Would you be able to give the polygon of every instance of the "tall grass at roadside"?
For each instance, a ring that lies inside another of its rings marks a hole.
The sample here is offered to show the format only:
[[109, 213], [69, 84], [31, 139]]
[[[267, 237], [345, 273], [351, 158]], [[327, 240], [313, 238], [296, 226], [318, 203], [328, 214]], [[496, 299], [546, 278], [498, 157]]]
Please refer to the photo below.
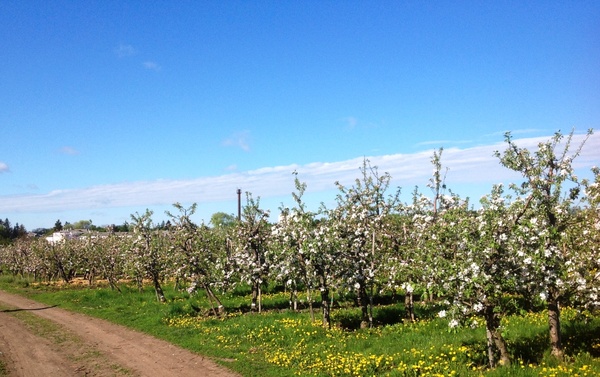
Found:
[[43, 302], [109, 320], [150, 334], [211, 357], [246, 376], [481, 376], [600, 376], [600, 317], [566, 308], [563, 312], [564, 339], [568, 356], [566, 362], [560, 364], [549, 356], [546, 312], [510, 316], [501, 324], [513, 357], [513, 366], [488, 370], [483, 320], [473, 328], [448, 329], [447, 320], [434, 316], [441, 307], [434, 304], [417, 304], [419, 319], [416, 323], [403, 322], [404, 306], [384, 299], [373, 311], [377, 327], [365, 330], [355, 330], [360, 313], [349, 305], [334, 309], [332, 314], [333, 328], [326, 330], [321, 327], [320, 321], [312, 322], [306, 309], [298, 313], [288, 309], [289, 294], [269, 289], [263, 296], [264, 314], [248, 314], [249, 291], [242, 289], [220, 297], [228, 313], [223, 319], [210, 314], [211, 309], [202, 293], [193, 297], [169, 287], [165, 289], [168, 303], [157, 303], [152, 289], [139, 292], [133, 287], [122, 284], [122, 294], [104, 287], [59, 287], [51, 285], [26, 284], [22, 281], [0, 277], [0, 286]]

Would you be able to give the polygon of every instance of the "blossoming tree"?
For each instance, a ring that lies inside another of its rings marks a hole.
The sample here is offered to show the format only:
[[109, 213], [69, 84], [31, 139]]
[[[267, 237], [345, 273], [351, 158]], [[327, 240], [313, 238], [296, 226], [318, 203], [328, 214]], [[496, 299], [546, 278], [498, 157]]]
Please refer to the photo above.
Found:
[[233, 246], [231, 258], [235, 269], [239, 275], [241, 281], [250, 285], [252, 292], [251, 310], [261, 312], [261, 287], [266, 281], [269, 270], [269, 264], [267, 263], [268, 245], [269, 236], [270, 236], [269, 212], [260, 208], [260, 198], [255, 200], [250, 193], [246, 192], [246, 204], [243, 208], [241, 221], [236, 223], [235, 230], [232, 242]]
[[[221, 302], [214, 292], [213, 287], [217, 280], [220, 280], [217, 267], [222, 259], [226, 258], [212, 231], [203, 224], [199, 226], [192, 221], [191, 216], [195, 213], [197, 206], [195, 202], [190, 208], [184, 208], [179, 202], [172, 205], [180, 212], [176, 214], [167, 211], [167, 215], [172, 219], [173, 225], [169, 233], [173, 255], [176, 278], [188, 280], [190, 284], [187, 290], [191, 295], [199, 288], [203, 289], [215, 314], [224, 314], [225, 310]], [[216, 305], [218, 313], [215, 309]]]
[[505, 151], [496, 155], [504, 166], [521, 174], [523, 178], [521, 185], [512, 185], [513, 190], [524, 198], [525, 205], [528, 209], [526, 215], [519, 219], [520, 231], [527, 236], [522, 237], [524, 277], [526, 285], [535, 289], [545, 298], [547, 303], [551, 352], [556, 358], [562, 358], [564, 353], [561, 340], [560, 317], [560, 304], [566, 301], [565, 288], [570, 279], [568, 266], [574, 263], [573, 254], [566, 251], [567, 229], [572, 223], [571, 209], [581, 193], [581, 183], [574, 173], [572, 162], [580, 153], [585, 142], [592, 132], [590, 129], [587, 134], [575, 151], [571, 152], [574, 130], [566, 138], [558, 131], [550, 140], [538, 143], [538, 149], [534, 152], [516, 145], [509, 132], [505, 136], [505, 140], [508, 145]]
[[164, 231], [160, 230], [155, 230], [152, 221], [153, 212], [147, 209], [144, 214], [139, 214], [131, 215], [133, 226], [134, 235], [129, 246], [132, 270], [138, 282], [139, 287], [141, 288], [141, 279], [146, 276], [151, 279], [156, 295], [157, 300], [164, 303], [166, 299], [161, 284], [164, 275], [168, 273], [168, 269], [171, 265], [169, 260], [167, 251], [169, 240]]
[[340, 256], [339, 261], [341, 268], [339, 277], [347, 286], [355, 289], [361, 313], [361, 328], [373, 326], [372, 306], [376, 275], [382, 266], [381, 253], [382, 238], [386, 237], [386, 230], [383, 219], [393, 212], [399, 200], [400, 189], [386, 197], [386, 192], [390, 185], [391, 177], [389, 173], [379, 174], [377, 167], [372, 167], [365, 158], [361, 171], [362, 178], [355, 180], [355, 184], [348, 188], [337, 182], [335, 183], [340, 192], [337, 196], [337, 207], [327, 212], [328, 217], [335, 234], [338, 238]]
[[296, 287], [301, 284], [306, 290], [311, 315], [314, 321], [312, 291], [316, 288], [320, 290], [323, 327], [330, 328], [330, 320], [329, 295], [333, 269], [336, 257], [336, 250], [331, 243], [327, 222], [317, 219], [318, 214], [308, 210], [302, 198], [306, 189], [306, 184], [299, 181], [296, 171], [294, 172], [296, 192], [291, 193], [296, 204], [292, 209], [282, 208], [282, 214], [277, 224], [274, 225], [272, 235], [273, 246], [278, 250], [274, 259], [275, 263], [274, 269], [277, 273], [277, 278], [285, 280], [292, 291], [292, 300], [296, 300]]

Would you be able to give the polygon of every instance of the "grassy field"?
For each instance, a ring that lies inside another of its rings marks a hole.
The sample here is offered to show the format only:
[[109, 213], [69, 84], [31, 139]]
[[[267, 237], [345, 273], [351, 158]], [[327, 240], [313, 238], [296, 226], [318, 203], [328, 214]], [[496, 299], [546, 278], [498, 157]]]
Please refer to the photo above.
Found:
[[549, 356], [547, 317], [544, 311], [508, 315], [502, 324], [513, 360], [512, 366], [487, 370], [485, 330], [481, 319], [478, 326], [449, 330], [447, 319], [437, 318], [436, 314], [442, 307], [432, 304], [417, 304], [417, 323], [403, 322], [404, 308], [402, 304], [384, 296], [374, 310], [374, 317], [378, 325], [373, 329], [358, 330], [359, 312], [352, 307], [351, 297], [336, 297], [335, 308], [332, 313], [333, 327], [326, 331], [318, 322], [312, 322], [308, 311], [294, 312], [287, 309], [289, 294], [274, 291], [263, 295], [263, 314], [247, 313], [250, 301], [249, 292], [242, 290], [221, 297], [228, 314], [225, 319], [211, 316], [207, 301], [202, 294], [194, 297], [166, 286], [167, 303], [157, 303], [152, 289], [139, 293], [135, 287], [122, 285], [122, 293], [103, 287], [41, 285], [8, 276], [0, 276], [0, 288], [27, 296], [38, 301], [102, 318], [145, 332], [213, 358], [222, 364], [246, 376], [549, 376], [600, 376], [600, 318], [568, 308], [562, 310], [563, 338], [567, 355], [566, 360], [560, 363]]

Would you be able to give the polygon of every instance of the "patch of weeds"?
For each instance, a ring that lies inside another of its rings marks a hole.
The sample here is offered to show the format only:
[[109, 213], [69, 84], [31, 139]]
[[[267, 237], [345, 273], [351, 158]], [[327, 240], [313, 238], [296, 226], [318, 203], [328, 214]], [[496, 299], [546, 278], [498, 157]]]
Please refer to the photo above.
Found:
[[0, 376], [8, 376], [8, 372], [7, 367], [3, 359], [4, 355], [0, 352]]

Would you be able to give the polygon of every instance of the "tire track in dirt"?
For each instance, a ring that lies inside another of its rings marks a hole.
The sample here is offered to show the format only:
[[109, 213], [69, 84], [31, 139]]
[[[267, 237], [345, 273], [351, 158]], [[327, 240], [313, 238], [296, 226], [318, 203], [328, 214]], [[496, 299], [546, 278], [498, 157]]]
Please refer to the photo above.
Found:
[[21, 321], [6, 313], [0, 313], [0, 349], [2, 353], [2, 358], [6, 365], [8, 374], [18, 376], [31, 377], [48, 375], [57, 376], [73, 376], [78, 367], [72, 364], [70, 360], [62, 354], [57, 351], [57, 347], [47, 340], [42, 337], [34, 335], [30, 331]]
[[[51, 342], [33, 334], [6, 310], [0, 312], [0, 349], [8, 365], [8, 371], [19, 376], [38, 376], [42, 375], [65, 376], [91, 375], [96, 376], [121, 375], [125, 374], [138, 376], [159, 377], [167, 376], [190, 377], [206, 376], [225, 377], [238, 376], [207, 358], [145, 334], [102, 320], [54, 307], [50, 307], [22, 297], [4, 292], [0, 290], [0, 302], [20, 310], [26, 310], [30, 313], [58, 324], [65, 331], [80, 339], [79, 347], [89, 353], [101, 353], [98, 357], [106, 360], [106, 365], [97, 366], [99, 360], [79, 360], [75, 362], [56, 351]], [[40, 374], [32, 368], [44, 364], [49, 366], [43, 369], [44, 373]], [[50, 371], [51, 366], [57, 369]], [[76, 346], [77, 341], [71, 340]]]

